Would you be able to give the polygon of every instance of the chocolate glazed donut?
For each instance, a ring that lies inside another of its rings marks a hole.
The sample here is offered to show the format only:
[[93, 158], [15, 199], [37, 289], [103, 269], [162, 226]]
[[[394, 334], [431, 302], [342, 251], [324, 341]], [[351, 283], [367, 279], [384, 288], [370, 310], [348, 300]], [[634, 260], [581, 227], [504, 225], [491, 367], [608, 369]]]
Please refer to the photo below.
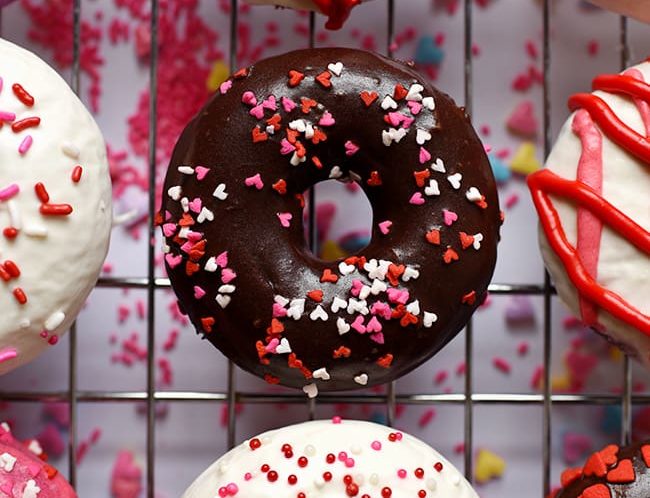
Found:
[[582, 468], [575, 468], [564, 471], [561, 478], [563, 488], [552, 494], [553, 498], [647, 498], [650, 494], [650, 440], [620, 448], [616, 445], [611, 445], [591, 455]]
[[[386, 383], [408, 372], [432, 356], [457, 334], [483, 299], [494, 269], [501, 218], [494, 179], [484, 150], [463, 110], [456, 107], [451, 98], [424, 82], [408, 65], [359, 50], [335, 48], [297, 51], [265, 60], [232, 76], [185, 129], [176, 146], [166, 178], [159, 221], [164, 233], [167, 271], [182, 308], [205, 337], [242, 368], [273, 383], [302, 388], [311, 397], [320, 390], [335, 391]], [[359, 182], [370, 202], [374, 216], [371, 243], [359, 253], [343, 261], [326, 262], [315, 257], [305, 245], [302, 193], [317, 183], [332, 178]]]

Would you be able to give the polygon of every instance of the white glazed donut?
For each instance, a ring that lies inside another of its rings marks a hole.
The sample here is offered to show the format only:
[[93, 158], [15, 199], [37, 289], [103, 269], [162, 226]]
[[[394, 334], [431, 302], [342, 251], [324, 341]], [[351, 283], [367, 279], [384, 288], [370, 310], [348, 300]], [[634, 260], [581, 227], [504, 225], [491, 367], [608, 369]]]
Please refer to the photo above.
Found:
[[255, 498], [326, 498], [332, 497], [387, 498], [479, 498], [475, 492], [457, 469], [438, 453], [420, 440], [387, 427], [369, 422], [346, 420], [335, 417], [331, 421], [321, 420], [294, 425], [264, 433], [237, 446], [218, 460], [199, 476], [185, 493], [182, 498], [219, 498], [228, 497]]
[[0, 39], [0, 308], [2, 312], [0, 323], [0, 375], [27, 362], [51, 345], [69, 328], [96, 282], [107, 251], [112, 218], [110, 180], [104, 141], [96, 124], [83, 105], [60, 76], [42, 60], [26, 50]]
[[[646, 61], [625, 71], [620, 75], [600, 75], [594, 81], [595, 93], [579, 94], [570, 98], [569, 105], [573, 112], [563, 127], [544, 169], [528, 177], [542, 225], [540, 240], [542, 254], [561, 298], [578, 317], [650, 367], [650, 200], [650, 72], [650, 62]], [[580, 191], [590, 193], [591, 199], [579, 198]], [[559, 186], [568, 190], [563, 194], [553, 190]], [[567, 255], [565, 249], [574, 250], [573, 255]]]

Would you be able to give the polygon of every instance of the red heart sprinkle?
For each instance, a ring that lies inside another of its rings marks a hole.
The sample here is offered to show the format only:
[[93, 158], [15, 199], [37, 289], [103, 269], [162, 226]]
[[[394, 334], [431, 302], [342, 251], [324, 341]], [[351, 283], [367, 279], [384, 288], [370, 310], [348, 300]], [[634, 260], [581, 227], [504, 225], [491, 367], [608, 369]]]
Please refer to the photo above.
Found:
[[271, 324], [267, 329], [267, 333], [270, 334], [276, 334], [274, 335], [280, 334], [285, 330], [283, 324], [276, 318], [272, 318], [271, 323]]
[[287, 194], [286, 193], [286, 182], [284, 179], [280, 179], [272, 185], [272, 188], [281, 195]]
[[340, 346], [340, 347], [333, 351], [333, 357], [334, 359], [343, 358], [348, 358], [351, 354], [351, 350], [348, 348], [344, 346]]
[[402, 85], [398, 83], [395, 87], [393, 97], [395, 101], [398, 101], [404, 99], [408, 93], [407, 89]]
[[262, 132], [259, 127], [256, 126], [252, 131], [252, 139], [254, 143], [260, 142], [268, 140], [268, 136], [266, 132]]
[[308, 292], [307, 291], [307, 296], [312, 300], [319, 303], [322, 302], [323, 298], [323, 291], [321, 290], [313, 290]]
[[327, 135], [321, 130], [319, 128], [315, 128], [313, 132], [312, 141], [312, 143], [316, 145], [322, 141], [324, 141], [327, 139]]
[[453, 261], [458, 261], [459, 257], [457, 253], [450, 247], [448, 247], [443, 256], [443, 259], [446, 264], [450, 264]]
[[388, 368], [391, 366], [393, 359], [393, 355], [389, 353], [379, 358], [376, 362], [377, 365], [384, 368]]
[[298, 134], [298, 132], [294, 130], [287, 128], [286, 133], [287, 139], [291, 144], [295, 144], [297, 140]]
[[309, 113], [310, 109], [316, 106], [318, 104], [315, 100], [303, 97], [301, 99], [301, 108], [302, 112], [306, 114]]
[[433, 229], [428, 232], [427, 232], [425, 236], [427, 241], [431, 244], [436, 245], [440, 245], [440, 231], [437, 229]]
[[280, 114], [274, 114], [272, 117], [266, 120], [267, 125], [272, 126], [273, 126], [274, 130], [277, 131], [281, 128], [280, 127], [281, 118]]
[[212, 317], [204, 317], [206, 318], [201, 318], [201, 322], [204, 332], [208, 333], [212, 332], [212, 328], [216, 320]]
[[382, 183], [381, 178], [378, 172], [379, 171], [371, 171], [369, 179], [368, 177], [367, 184], [370, 186], [380, 186]]
[[335, 283], [337, 282], [339, 277], [335, 274], [329, 269], [325, 269], [322, 274], [320, 281], [324, 283], [324, 282]]
[[186, 264], [186, 272], [187, 276], [191, 276], [192, 275], [200, 270], [200, 266], [196, 263], [192, 261], [187, 261]]
[[332, 86], [331, 79], [332, 75], [329, 71], [325, 71], [321, 73], [315, 78], [317, 82], [323, 86], [324, 88], [328, 88]]
[[571, 468], [565, 470], [561, 475], [561, 483], [562, 487], [566, 487], [572, 482], [578, 478], [582, 475], [582, 468]]
[[611, 466], [615, 464], [618, 460], [617, 456], [619, 449], [618, 445], [612, 444], [607, 446], [601, 450], [599, 452], [604, 462], [607, 466]]
[[645, 463], [646, 467], [650, 467], [650, 445], [645, 445], [641, 447], [641, 453]]
[[280, 380], [279, 378], [267, 373], [267, 374], [264, 375], [264, 379], [268, 384], [275, 385], [279, 384]]
[[632, 463], [630, 459], [624, 459], [619, 462], [617, 467], [611, 470], [607, 474], [607, 481], [611, 483], [621, 484], [633, 482], [636, 478]]
[[400, 324], [402, 327], [406, 327], [411, 324], [416, 324], [418, 323], [418, 319], [416, 316], [409, 312], [405, 312], [403, 316], [402, 316], [400, 320]]
[[585, 476], [595, 476], [602, 477], [606, 475], [607, 471], [607, 467], [605, 463], [601, 454], [597, 452], [591, 455], [586, 462], [583, 471]]
[[290, 87], [294, 87], [300, 84], [300, 83], [304, 78], [304, 74], [298, 71], [293, 70], [289, 70], [289, 80], [288, 84]]
[[416, 171], [412, 174], [414, 175], [417, 186], [421, 188], [424, 187], [426, 179], [429, 179], [431, 172], [427, 169], [419, 171]]
[[405, 269], [405, 265], [396, 265], [391, 263], [388, 268], [387, 275], [386, 275], [391, 285], [396, 286], [399, 284], [398, 280], [400, 276], [404, 273]]
[[474, 237], [471, 235], [465, 234], [467, 233], [460, 231], [462, 232], [459, 232], [460, 239], [463, 250], [466, 249], [471, 246], [474, 242]]
[[370, 92], [366, 91], [361, 91], [360, 96], [366, 107], [370, 107], [374, 101], [378, 99], [378, 95], [375, 91]]
[[611, 498], [611, 494], [609, 488], [603, 484], [596, 484], [585, 489], [582, 493], [581, 498]]
[[475, 303], [476, 299], [476, 293], [474, 290], [464, 295], [461, 299], [461, 303], [465, 304], [472, 305]]
[[233, 77], [236, 79], [240, 79], [245, 78], [248, 74], [248, 70], [247, 68], [243, 68], [234, 73]]

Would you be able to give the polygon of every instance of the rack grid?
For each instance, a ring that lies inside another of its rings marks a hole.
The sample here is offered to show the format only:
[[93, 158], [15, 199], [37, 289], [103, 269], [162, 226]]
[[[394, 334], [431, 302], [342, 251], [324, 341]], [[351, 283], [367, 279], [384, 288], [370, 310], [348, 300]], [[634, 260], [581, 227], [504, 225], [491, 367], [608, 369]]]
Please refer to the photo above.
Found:
[[[464, 474], [471, 483], [473, 472], [473, 410], [476, 405], [507, 405], [511, 406], [542, 405], [543, 421], [540, 431], [542, 442], [542, 497], [548, 496], [551, 485], [551, 445], [552, 425], [551, 408], [553, 404], [618, 405], [622, 408], [621, 444], [629, 443], [631, 433], [631, 412], [633, 404], [650, 404], [650, 394], [632, 395], [632, 370], [627, 356], [623, 363], [623, 389], [619, 395], [552, 394], [551, 389], [551, 298], [556, 293], [546, 272], [541, 283], [527, 285], [495, 282], [489, 286], [489, 293], [500, 295], [530, 295], [543, 297], [543, 392], [539, 394], [474, 393], [472, 380], [473, 324], [471, 319], [465, 330], [465, 383], [463, 392], [448, 394], [396, 393], [395, 384], [389, 385], [385, 395], [365, 394], [320, 394], [316, 400], [307, 400], [310, 418], [314, 416], [315, 404], [350, 403], [384, 405], [389, 426], [393, 423], [396, 404], [419, 405], [454, 404], [464, 406]], [[77, 411], [79, 402], [146, 402], [146, 498], [155, 497], [155, 404], [163, 401], [227, 403], [229, 417], [227, 435], [228, 447], [233, 447], [236, 440], [235, 405], [239, 403], [257, 404], [276, 403], [302, 404], [306, 402], [303, 394], [275, 394], [238, 391], [235, 384], [236, 368], [231, 361], [228, 365], [227, 391], [223, 392], [197, 391], [159, 391], [155, 385], [155, 292], [170, 287], [169, 279], [155, 277], [155, 231], [153, 216], [149, 216], [147, 255], [147, 276], [140, 278], [100, 278], [97, 287], [118, 289], [137, 288], [147, 291], [147, 366], [146, 389], [141, 391], [101, 391], [79, 390], [77, 386], [77, 328], [74, 324], [70, 331], [68, 358], [69, 364], [68, 388], [64, 390], [37, 392], [0, 392], [0, 399], [6, 401], [68, 401], [70, 408], [70, 430], [68, 443], [69, 467], [69, 480], [74, 487], [77, 480], [76, 452], [78, 421]], [[551, 48], [550, 41], [550, 0], [542, 0], [543, 52], [543, 139], [544, 157], [549, 154], [551, 142], [550, 124], [551, 110], [550, 87]], [[471, 117], [473, 101], [472, 30], [473, 0], [463, 0], [464, 47], [463, 51], [464, 107]], [[157, 98], [150, 98], [148, 171], [149, 175], [149, 214], [155, 213], [155, 191]], [[81, 27], [82, 0], [73, 0], [73, 60], [70, 85], [79, 94], [80, 82]], [[149, 89], [152, 96], [157, 95], [158, 41], [158, 22], [159, 0], [150, 0], [151, 15], [150, 26], [151, 31], [149, 77]], [[240, 0], [230, 0], [229, 59], [231, 72], [237, 69], [237, 14]], [[621, 16], [619, 30], [620, 69], [627, 67], [629, 56], [628, 19]], [[387, 0], [387, 46], [385, 51], [390, 57], [396, 19], [395, 2], [404, 0]], [[309, 240], [313, 249], [316, 237], [314, 212], [312, 208], [309, 220]], [[309, 47], [315, 46], [315, 18], [312, 12], [309, 19]], [[309, 193], [310, 205], [314, 206], [315, 194], [313, 190]], [[0, 29], [2, 18], [0, 8]]]

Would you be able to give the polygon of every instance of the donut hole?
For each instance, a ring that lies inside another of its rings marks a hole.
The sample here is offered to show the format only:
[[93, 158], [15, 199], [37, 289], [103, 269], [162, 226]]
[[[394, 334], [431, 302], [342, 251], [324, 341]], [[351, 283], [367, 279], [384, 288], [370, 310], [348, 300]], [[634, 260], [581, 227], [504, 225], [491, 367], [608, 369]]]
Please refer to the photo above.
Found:
[[305, 244], [315, 258], [326, 261], [333, 261], [357, 253], [367, 247], [371, 238], [373, 218], [373, 211], [369, 200], [360, 185], [355, 182], [344, 183], [336, 180], [327, 180], [318, 183], [313, 187], [316, 207], [315, 213], [316, 247], [311, 251], [310, 238], [310, 190], [304, 191], [305, 205], [303, 212], [303, 220]]

